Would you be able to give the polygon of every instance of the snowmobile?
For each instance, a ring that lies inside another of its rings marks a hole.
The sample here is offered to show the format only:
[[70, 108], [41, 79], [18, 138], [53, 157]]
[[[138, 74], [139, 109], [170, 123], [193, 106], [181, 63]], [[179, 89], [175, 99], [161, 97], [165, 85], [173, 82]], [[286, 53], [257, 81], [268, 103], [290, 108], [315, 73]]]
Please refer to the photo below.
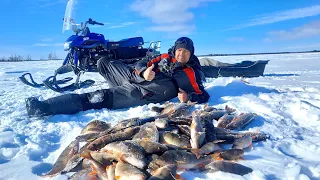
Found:
[[[154, 57], [160, 54], [160, 41], [151, 41], [148, 48], [143, 48], [144, 43], [145, 43], [142, 37], [135, 37], [119, 40], [121, 41], [110, 41], [105, 39], [103, 34], [101, 34], [90, 32], [88, 25], [99, 25], [103, 26], [105, 24], [94, 21], [90, 18], [85, 23], [77, 24], [73, 21], [72, 29], [75, 34], [70, 36], [66, 41], [64, 45], [64, 51], [69, 51], [62, 64], [62, 66], [55, 71], [54, 75], [49, 77], [41, 83], [36, 83], [30, 73], [23, 74], [19, 79], [25, 84], [36, 88], [44, 86], [58, 92], [71, 91], [94, 84], [93, 80], [88, 80], [81, 82], [80, 79], [81, 74], [88, 72], [97, 72], [97, 62], [101, 57], [105, 57], [116, 60], [122, 61], [127, 64], [132, 64], [140, 60], [145, 57]], [[73, 71], [76, 76], [76, 79], [74, 83], [61, 87], [60, 84], [66, 83], [72, 80], [74, 78], [68, 77], [57, 81], [57, 75], [67, 73]], [[30, 80], [26, 79], [28, 75]]]

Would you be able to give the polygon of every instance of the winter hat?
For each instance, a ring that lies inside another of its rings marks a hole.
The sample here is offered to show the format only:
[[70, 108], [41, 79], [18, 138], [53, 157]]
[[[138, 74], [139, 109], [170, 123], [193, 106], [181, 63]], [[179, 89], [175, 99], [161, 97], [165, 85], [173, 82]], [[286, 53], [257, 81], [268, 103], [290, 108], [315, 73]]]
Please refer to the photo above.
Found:
[[181, 37], [177, 39], [174, 46], [172, 50], [173, 50], [172, 54], [175, 55], [175, 51], [180, 48], [184, 48], [190, 51], [191, 55], [191, 57], [194, 53], [194, 47], [193, 42], [190, 38], [186, 37]]

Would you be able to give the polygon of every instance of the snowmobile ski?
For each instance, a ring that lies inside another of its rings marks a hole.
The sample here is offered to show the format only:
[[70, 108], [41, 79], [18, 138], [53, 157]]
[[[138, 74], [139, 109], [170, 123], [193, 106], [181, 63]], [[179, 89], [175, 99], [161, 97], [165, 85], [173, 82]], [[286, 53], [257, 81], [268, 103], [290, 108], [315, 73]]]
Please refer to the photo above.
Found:
[[[45, 84], [44, 83], [40, 83], [40, 84], [34, 81], [33, 77], [32, 77], [31, 73], [26, 73], [19, 77], [19, 78], [24, 84], [37, 88], [45, 86]], [[55, 83], [60, 84], [62, 84], [72, 80], [74, 78], [70, 77], [66, 77], [68, 78], [65, 78], [61, 80], [56, 81]], [[30, 81], [27, 80], [26, 76], [29, 76]], [[51, 76], [48, 78], [52, 77], [54, 76]]]
[[75, 83], [62, 87], [59, 86], [60, 82], [56, 80], [55, 76], [51, 76], [42, 82], [48, 88], [54, 91], [58, 92], [71, 91], [81, 88], [88, 87], [95, 83], [95, 81], [93, 80], [86, 80], [82, 82], [79, 82], [78, 77]]

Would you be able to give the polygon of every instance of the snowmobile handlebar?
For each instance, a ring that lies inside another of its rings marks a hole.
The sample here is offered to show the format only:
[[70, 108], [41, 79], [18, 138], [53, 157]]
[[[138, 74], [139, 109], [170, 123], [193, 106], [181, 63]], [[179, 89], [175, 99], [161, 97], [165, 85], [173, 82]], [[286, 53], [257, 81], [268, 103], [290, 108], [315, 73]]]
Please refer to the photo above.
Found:
[[89, 19], [86, 23], [86, 24], [97, 25], [102, 25], [102, 26], [105, 24], [97, 22], [93, 20], [90, 18]]
[[87, 24], [94, 25], [99, 25], [103, 26], [105, 24], [98, 22], [97, 22], [93, 20], [90, 17], [89, 20], [84, 23], [82, 21], [81, 24], [75, 24], [77, 23], [73, 22], [72, 30], [78, 35], [80, 32], [84, 32], [82, 33], [85, 34], [88, 32]]

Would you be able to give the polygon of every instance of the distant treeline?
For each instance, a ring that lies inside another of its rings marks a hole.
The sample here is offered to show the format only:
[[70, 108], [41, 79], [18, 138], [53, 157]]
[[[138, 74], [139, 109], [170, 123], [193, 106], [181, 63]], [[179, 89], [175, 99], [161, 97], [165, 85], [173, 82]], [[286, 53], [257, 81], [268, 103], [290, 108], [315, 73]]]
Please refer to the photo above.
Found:
[[[38, 61], [32, 58], [31, 55], [26, 55], [28, 56], [24, 57], [20, 55], [14, 54], [7, 58], [5, 57], [0, 58], [0, 62], [12, 62], [27, 61]], [[38, 59], [38, 60], [39, 61], [50, 60], [59, 60], [59, 59], [55, 52], [51, 53], [49, 53], [47, 58], [42, 58]]]
[[320, 52], [320, 50], [315, 50], [311, 51], [307, 51], [291, 52], [272, 52], [256, 53], [244, 53], [228, 54], [214, 54], [200, 55], [196, 55], [199, 56], [230, 56], [245, 55], [258, 55], [273, 54], [283, 54], [298, 53], [311, 53]]
[[[0, 58], [0, 62], [9, 62], [28, 61], [37, 61], [54, 60], [63, 60], [59, 58], [58, 58], [55, 53], [49, 53], [48, 57], [46, 58], [42, 58], [35, 60], [37, 59], [32, 59], [31, 55], [29, 55], [25, 57], [18, 55], [11, 55], [10, 57], [6, 58], [4, 57]], [[200, 55], [196, 55], [199, 56], [229, 56], [246, 55], [257, 55], [274, 54], [282, 54], [299, 53], [313, 53], [320, 52], [320, 50], [315, 50], [311, 51], [307, 51], [291, 52], [273, 52], [255, 53], [245, 53], [227, 54], [214, 54]]]

